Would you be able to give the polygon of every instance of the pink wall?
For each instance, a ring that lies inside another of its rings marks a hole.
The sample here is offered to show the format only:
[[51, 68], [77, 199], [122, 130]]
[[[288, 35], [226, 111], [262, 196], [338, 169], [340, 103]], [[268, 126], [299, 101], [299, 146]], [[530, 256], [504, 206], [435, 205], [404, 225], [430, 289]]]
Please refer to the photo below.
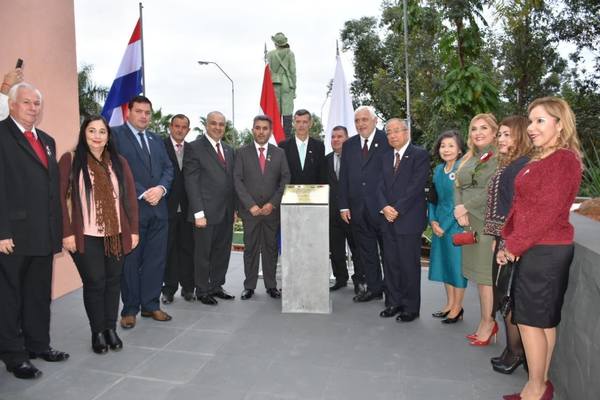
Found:
[[[25, 80], [37, 86], [43, 95], [44, 112], [39, 127], [54, 137], [57, 143], [57, 154], [60, 155], [75, 144], [79, 125], [76, 50], [75, 39], [74, 6], [73, 0], [14, 0], [2, 2], [2, 9], [0, 13], [0, 26], [2, 30], [0, 37], [0, 72], [2, 76], [15, 65], [17, 58], [23, 58]], [[55, 257], [53, 289], [53, 297], [58, 297], [81, 286], [80, 278], [69, 256], [63, 253]]]

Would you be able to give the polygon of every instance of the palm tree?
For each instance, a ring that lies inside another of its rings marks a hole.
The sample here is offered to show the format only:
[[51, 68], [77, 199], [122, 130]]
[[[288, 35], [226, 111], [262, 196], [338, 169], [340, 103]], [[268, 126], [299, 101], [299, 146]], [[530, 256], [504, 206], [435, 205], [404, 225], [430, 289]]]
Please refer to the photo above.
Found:
[[80, 123], [85, 118], [92, 115], [99, 115], [103, 107], [101, 105], [105, 100], [108, 93], [108, 88], [103, 86], [97, 85], [92, 81], [91, 75], [93, 71], [93, 66], [88, 64], [84, 64], [78, 74], [79, 107]]

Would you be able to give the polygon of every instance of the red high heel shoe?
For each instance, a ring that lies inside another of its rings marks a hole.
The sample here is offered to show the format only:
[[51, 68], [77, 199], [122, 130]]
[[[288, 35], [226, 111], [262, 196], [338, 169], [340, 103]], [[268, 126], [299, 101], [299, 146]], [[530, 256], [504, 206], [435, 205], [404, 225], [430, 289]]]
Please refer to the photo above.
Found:
[[494, 325], [491, 333], [489, 337], [485, 340], [477, 339], [477, 338], [471, 341], [469, 345], [481, 347], [488, 346], [493, 338], [495, 344], [496, 340], [498, 331], [499, 330], [498, 325], [496, 321], [494, 321]]
[[465, 338], [471, 341], [476, 340], [478, 336], [476, 333], [476, 332], [469, 334], [465, 336]]
[[[546, 380], [546, 388], [540, 400], [553, 400], [554, 387], [553, 386], [552, 382], [548, 380], [547, 382]], [[506, 400], [521, 400], [521, 398], [520, 393], [514, 393], [516, 394], [504, 395], [503, 394], [503, 399]]]
[[514, 393], [516, 394], [504, 395], [503, 394], [503, 399], [506, 400], [521, 400], [521, 398], [520, 393]]

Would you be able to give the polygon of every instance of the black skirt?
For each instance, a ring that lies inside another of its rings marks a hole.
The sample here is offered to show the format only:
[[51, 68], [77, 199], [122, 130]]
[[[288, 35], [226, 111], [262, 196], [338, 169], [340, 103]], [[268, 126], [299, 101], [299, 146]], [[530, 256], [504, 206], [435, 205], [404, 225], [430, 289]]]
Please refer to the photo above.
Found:
[[513, 284], [513, 297], [514, 301], [512, 317], [512, 322], [540, 328], [553, 328], [559, 324], [564, 297], [567, 288], [570, 266], [573, 258], [574, 248], [573, 244], [567, 245], [541, 245], [535, 246], [525, 252], [520, 259], [515, 274], [515, 280]]

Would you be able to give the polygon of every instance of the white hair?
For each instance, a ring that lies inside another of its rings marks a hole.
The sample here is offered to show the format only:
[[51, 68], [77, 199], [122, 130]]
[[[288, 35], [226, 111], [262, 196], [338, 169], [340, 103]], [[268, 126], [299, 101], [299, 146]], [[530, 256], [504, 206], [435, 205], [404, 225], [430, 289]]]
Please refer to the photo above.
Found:
[[411, 128], [408, 123], [407, 119], [397, 118], [391, 118], [385, 123], [384, 130], [388, 131], [387, 130], [387, 127], [390, 123], [395, 122], [403, 123], [408, 130], [408, 135], [410, 139], [411, 137]]
[[364, 106], [359, 106], [355, 111], [355, 115], [362, 111], [366, 110], [372, 118], [377, 118], [376, 114], [375, 113], [374, 107], [370, 106], [368, 106], [362, 105]]
[[28, 89], [34, 91], [38, 97], [41, 102], [42, 100], [42, 95], [40, 91], [34, 86], [33, 85], [26, 82], [22, 82], [12, 86], [8, 93], [8, 97], [11, 101], [15, 102], [17, 98], [18, 91], [22, 89]]

